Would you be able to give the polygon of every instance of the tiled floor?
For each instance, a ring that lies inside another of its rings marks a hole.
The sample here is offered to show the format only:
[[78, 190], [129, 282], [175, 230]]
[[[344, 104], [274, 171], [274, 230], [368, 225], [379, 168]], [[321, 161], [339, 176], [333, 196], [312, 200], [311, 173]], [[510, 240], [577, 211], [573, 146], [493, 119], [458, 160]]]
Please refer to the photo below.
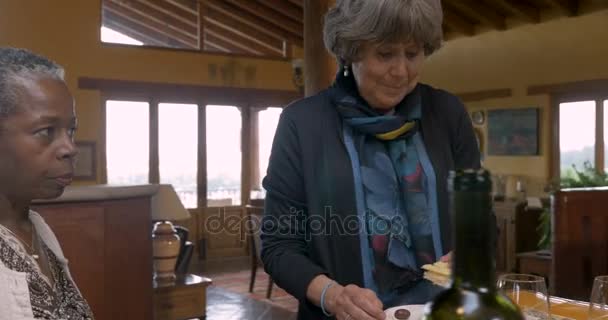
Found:
[[[273, 291], [273, 301], [269, 301], [261, 297], [265, 296], [266, 279], [256, 280], [256, 288], [254, 294], [248, 294], [249, 276], [244, 277], [243, 274], [249, 275], [249, 263], [245, 260], [227, 260], [216, 263], [208, 263], [201, 267], [204, 272], [198, 272], [212, 279], [217, 279], [214, 284], [207, 289], [207, 315], [206, 320], [254, 320], [261, 319], [296, 320], [296, 313], [288, 309], [294, 310], [297, 306], [297, 300], [295, 305], [287, 303], [287, 307], [274, 305], [278, 302], [276, 301], [287, 298], [281, 295], [282, 290], [276, 287]], [[257, 278], [267, 276], [260, 268]], [[260, 291], [258, 295], [256, 291]], [[252, 298], [253, 295], [257, 299]]]
[[296, 320], [296, 314], [281, 308], [275, 307], [270, 304], [250, 298], [244, 295], [233, 293], [213, 285], [207, 291], [207, 316], [206, 320], [233, 320], [237, 319], [242, 320]]

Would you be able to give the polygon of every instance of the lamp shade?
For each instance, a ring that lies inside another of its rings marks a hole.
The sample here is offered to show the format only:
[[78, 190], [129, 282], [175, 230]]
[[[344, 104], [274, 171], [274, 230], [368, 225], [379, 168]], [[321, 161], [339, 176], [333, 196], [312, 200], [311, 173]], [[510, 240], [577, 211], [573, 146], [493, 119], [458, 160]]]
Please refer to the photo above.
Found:
[[151, 212], [152, 220], [159, 221], [163, 221], [168, 220], [172, 221], [190, 219], [190, 214], [181, 201], [172, 185], [168, 184], [158, 184], [158, 192], [152, 197], [151, 204]]

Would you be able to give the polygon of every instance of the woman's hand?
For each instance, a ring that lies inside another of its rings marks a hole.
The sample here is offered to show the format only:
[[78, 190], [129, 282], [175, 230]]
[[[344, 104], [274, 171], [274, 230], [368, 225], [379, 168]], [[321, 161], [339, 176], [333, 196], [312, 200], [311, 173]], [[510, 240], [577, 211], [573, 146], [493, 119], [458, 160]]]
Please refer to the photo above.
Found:
[[362, 288], [352, 284], [344, 287], [336, 284], [328, 289], [326, 297], [326, 306], [329, 312], [335, 315], [338, 320], [384, 320], [386, 316], [383, 310], [383, 304], [372, 290]]
[[445, 255], [440, 258], [440, 261], [443, 262], [450, 264], [451, 264], [452, 260], [452, 251], [449, 252], [449, 253]]

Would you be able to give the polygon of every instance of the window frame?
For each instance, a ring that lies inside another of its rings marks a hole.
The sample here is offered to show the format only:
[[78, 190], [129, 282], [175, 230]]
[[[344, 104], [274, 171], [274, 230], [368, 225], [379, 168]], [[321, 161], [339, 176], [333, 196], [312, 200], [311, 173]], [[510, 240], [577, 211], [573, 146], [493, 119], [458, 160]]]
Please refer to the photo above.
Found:
[[249, 89], [225, 87], [218, 87], [179, 85], [85, 78], [79, 78], [79, 89], [97, 89], [101, 91], [101, 105], [100, 164], [101, 168], [100, 183], [107, 184], [106, 129], [107, 124], [106, 109], [106, 101], [111, 100], [148, 102], [150, 109], [150, 128], [149, 183], [158, 183], [160, 179], [159, 166], [159, 140], [158, 103], [169, 103], [194, 104], [198, 105], [198, 122], [197, 197], [198, 209], [207, 207], [207, 181], [206, 114], [205, 109], [207, 105], [223, 105], [236, 106], [241, 112], [241, 146], [242, 150], [241, 167], [241, 206], [249, 203], [251, 191], [260, 179], [259, 165], [258, 136], [257, 128], [258, 112], [270, 107], [283, 107], [292, 101], [301, 97], [299, 92], [284, 90]]
[[598, 173], [604, 172], [605, 168], [604, 125], [604, 101], [608, 99], [608, 90], [594, 90], [590, 92], [576, 92], [555, 93], [551, 94], [551, 109], [552, 141], [552, 159], [550, 163], [551, 169], [550, 169], [552, 181], [560, 181], [561, 175], [560, 124], [560, 104], [583, 101], [595, 101], [595, 147], [594, 167]]

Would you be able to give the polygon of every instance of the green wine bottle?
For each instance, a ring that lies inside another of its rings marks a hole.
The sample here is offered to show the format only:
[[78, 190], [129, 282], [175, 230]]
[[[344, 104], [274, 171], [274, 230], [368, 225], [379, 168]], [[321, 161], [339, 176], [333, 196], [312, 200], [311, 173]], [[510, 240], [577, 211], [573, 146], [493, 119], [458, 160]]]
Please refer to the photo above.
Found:
[[496, 223], [492, 210], [491, 190], [492, 186], [490, 174], [487, 170], [459, 170], [450, 172], [448, 184], [450, 196], [452, 214], [454, 247], [452, 266], [452, 283], [451, 287], [437, 296], [425, 309], [425, 320], [460, 320], [485, 319], [500, 320], [523, 320], [524, 318], [520, 310], [510, 299], [499, 293], [496, 287], [495, 258]]

